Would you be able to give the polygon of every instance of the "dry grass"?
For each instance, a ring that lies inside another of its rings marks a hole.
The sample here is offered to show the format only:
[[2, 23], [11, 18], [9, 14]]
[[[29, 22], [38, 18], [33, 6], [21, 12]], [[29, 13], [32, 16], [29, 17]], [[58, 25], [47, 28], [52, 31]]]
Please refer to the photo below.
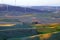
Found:
[[40, 39], [42, 40], [46, 39], [46, 40], [50, 37], [51, 37], [52, 34], [50, 33], [46, 34], [42, 34], [40, 35]]
[[9, 26], [10, 27], [15, 25], [17, 24], [0, 24], [0, 26], [5, 27]]

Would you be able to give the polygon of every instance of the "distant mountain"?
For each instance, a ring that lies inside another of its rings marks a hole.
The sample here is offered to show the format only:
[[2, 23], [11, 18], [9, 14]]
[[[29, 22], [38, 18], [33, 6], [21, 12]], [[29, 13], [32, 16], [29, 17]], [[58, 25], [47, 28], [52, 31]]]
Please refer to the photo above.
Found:
[[[38, 6], [26, 7], [15, 6], [4, 4], [0, 4], [0, 16], [6, 16], [7, 15], [14, 16], [12, 15], [16, 16], [20, 16], [22, 14], [38, 14], [39, 12], [40, 15], [52, 15], [55, 10], [56, 12], [56, 7], [58, 11], [59, 9], [60, 11], [60, 7], [58, 6]], [[44, 13], [45, 14], [43, 14], [43, 13]]]
[[15, 6], [8, 5], [4, 4], [0, 4], [0, 11], [13, 11], [24, 12], [42, 12], [39, 10], [33, 9], [25, 7]]
[[24, 14], [37, 13], [44, 13], [49, 11], [44, 11], [36, 9], [25, 7], [15, 6], [4, 4], [0, 4], [0, 16], [5, 16], [7, 14], [12, 16], [15, 15], [15, 16], [18, 15]]
[[60, 6], [33, 6], [31, 7], [30, 8], [34, 9], [42, 10], [45, 11], [43, 10], [47, 11], [45, 10], [52, 11], [60, 10]]
[[5, 16], [7, 14], [13, 16], [13, 15], [17, 16], [15, 15], [19, 16], [18, 15], [20, 16], [22, 14], [29, 14], [42, 13], [46, 13], [51, 12], [53, 11], [42, 10], [38, 10], [38, 8], [35, 9], [35, 7], [26, 7], [16, 6], [4, 4], [0, 4], [0, 16]]

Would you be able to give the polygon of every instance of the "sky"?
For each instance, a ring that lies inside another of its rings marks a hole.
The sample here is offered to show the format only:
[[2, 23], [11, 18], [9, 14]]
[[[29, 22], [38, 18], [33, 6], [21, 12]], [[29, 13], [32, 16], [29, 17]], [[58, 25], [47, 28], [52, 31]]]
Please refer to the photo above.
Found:
[[6, 4], [19, 6], [60, 6], [60, 0], [0, 0], [0, 4]]

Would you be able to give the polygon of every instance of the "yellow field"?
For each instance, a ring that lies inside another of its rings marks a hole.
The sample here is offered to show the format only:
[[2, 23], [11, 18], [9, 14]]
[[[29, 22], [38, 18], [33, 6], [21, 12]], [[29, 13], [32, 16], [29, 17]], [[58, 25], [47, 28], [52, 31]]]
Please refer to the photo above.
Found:
[[44, 26], [52, 28], [57, 28], [55, 27], [60, 26], [60, 23], [51, 23], [49, 24], [36, 24], [33, 26], [39, 27], [43, 27]]
[[40, 36], [40, 40], [42, 40], [46, 39], [46, 40], [52, 36], [52, 34], [55, 34], [59, 32], [53, 32], [53, 33], [41, 34]]
[[0, 26], [4, 27], [9, 26], [13, 26], [17, 24], [0, 24]]

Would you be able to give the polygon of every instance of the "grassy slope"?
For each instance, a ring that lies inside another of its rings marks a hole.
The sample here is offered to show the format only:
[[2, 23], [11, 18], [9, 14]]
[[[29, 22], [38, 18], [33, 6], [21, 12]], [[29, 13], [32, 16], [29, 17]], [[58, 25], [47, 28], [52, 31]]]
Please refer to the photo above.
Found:
[[58, 32], [60, 31], [60, 24], [55, 24], [43, 25], [39, 24], [41, 25], [38, 24], [36, 25], [31, 26], [34, 28], [37, 28], [37, 32], [42, 34], [47, 33]]

